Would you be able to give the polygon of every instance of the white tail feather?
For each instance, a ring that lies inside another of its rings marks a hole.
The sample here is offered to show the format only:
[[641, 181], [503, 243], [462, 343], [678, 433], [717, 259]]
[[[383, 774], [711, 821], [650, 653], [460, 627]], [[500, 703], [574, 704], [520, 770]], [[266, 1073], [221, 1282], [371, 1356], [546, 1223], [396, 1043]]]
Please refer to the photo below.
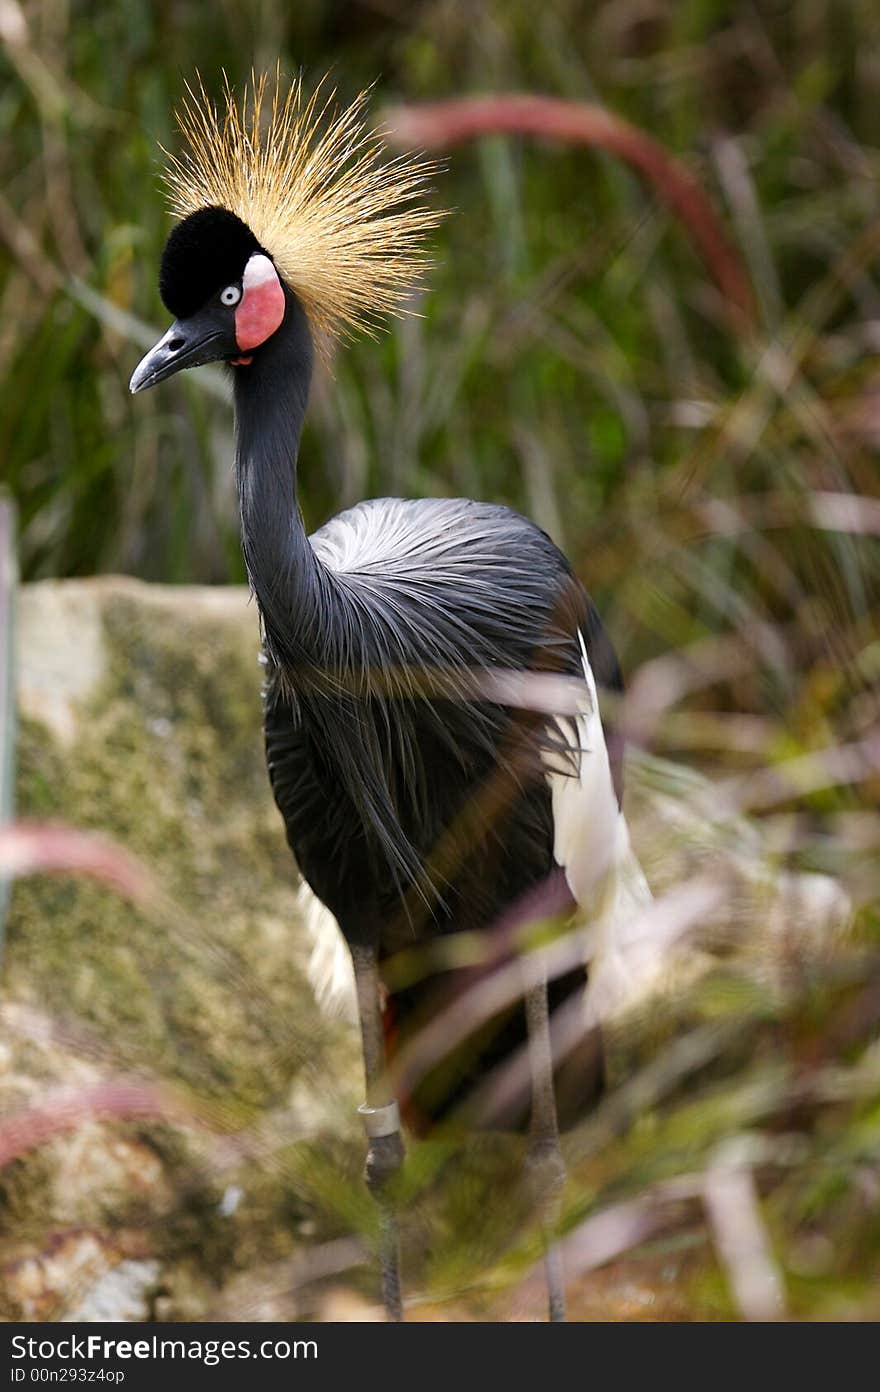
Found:
[[619, 1012], [650, 989], [662, 968], [661, 954], [657, 946], [629, 931], [652, 894], [631, 846], [627, 823], [617, 801], [600, 714], [597, 690], [583, 638], [579, 633], [585, 684], [582, 706], [575, 718], [558, 724], [566, 738], [573, 732], [575, 770], [557, 755], [547, 756], [546, 767], [552, 800], [554, 827], [554, 860], [564, 869], [569, 887], [590, 926], [589, 982], [584, 1003], [590, 1025]]
[[604, 886], [601, 906], [592, 925], [592, 952], [585, 1002], [586, 1022], [591, 1025], [618, 1014], [650, 991], [657, 981], [663, 968], [663, 954], [660, 946], [636, 931], [642, 911], [653, 897], [639, 862], [630, 845], [628, 830], [623, 815], [619, 813], [618, 850]]
[[298, 905], [311, 947], [307, 971], [308, 979], [319, 1007], [325, 1014], [357, 1020], [357, 1011], [353, 969], [349, 950], [335, 917], [302, 880], [298, 893]]

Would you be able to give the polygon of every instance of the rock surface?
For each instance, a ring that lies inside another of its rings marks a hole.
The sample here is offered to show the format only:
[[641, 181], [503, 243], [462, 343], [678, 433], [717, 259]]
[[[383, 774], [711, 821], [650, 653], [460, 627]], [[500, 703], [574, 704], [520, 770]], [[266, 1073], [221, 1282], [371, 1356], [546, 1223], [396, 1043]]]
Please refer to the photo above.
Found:
[[[349, 1021], [319, 1014], [305, 979], [309, 942], [298, 912], [296, 874], [269, 791], [261, 747], [257, 618], [244, 590], [173, 589], [112, 578], [25, 586], [20, 601], [18, 810], [25, 818], [55, 818], [109, 835], [150, 867], [159, 891], [149, 908], [134, 906], [108, 888], [61, 876], [22, 879], [13, 891], [0, 984], [0, 1139], [12, 1115], [26, 1131], [78, 1097], [104, 1089], [104, 1110], [28, 1145], [0, 1173], [0, 1317], [13, 1319], [290, 1318], [309, 1312], [340, 1319], [376, 1317], [371, 1269], [358, 1268], [360, 1232], [368, 1242], [373, 1213], [360, 1179], [362, 1144], [355, 1118], [361, 1083], [358, 1041]], [[717, 939], [736, 937], [738, 923], [760, 916], [761, 941], [747, 940], [758, 974], [775, 980], [795, 913], [801, 950], [818, 954], [847, 907], [830, 881], [785, 883], [765, 861], [755, 829], [734, 818], [715, 828], [700, 803], [706, 785], [669, 765], [643, 760], [631, 769], [629, 799], [636, 844], [656, 891], [704, 870], [731, 888], [713, 924]], [[580, 1318], [684, 1318], [695, 1309], [678, 1285], [679, 1258], [652, 1265], [612, 1264], [572, 1294]], [[496, 1172], [476, 1159], [468, 1187], [412, 1221], [411, 1247], [435, 1263], [439, 1287], [455, 1287], [456, 1259], [427, 1238], [473, 1222], [488, 1255], [502, 1250], [504, 1234], [485, 1199]], [[421, 1318], [541, 1315], [500, 1300], [423, 1306]], [[415, 1193], [442, 1169], [442, 1155], [426, 1146], [413, 1163]], [[622, 1029], [619, 1069], [635, 1046]], [[700, 953], [690, 951], [687, 970], [699, 969]]]
[[319, 1015], [304, 976], [309, 946], [298, 926], [296, 874], [269, 791], [261, 747], [258, 620], [244, 590], [168, 589], [115, 578], [23, 586], [19, 609], [17, 812], [24, 818], [56, 819], [107, 834], [147, 864], [160, 891], [155, 907], [136, 908], [108, 888], [62, 876], [19, 880], [12, 896], [0, 987], [0, 1110], [7, 1115], [123, 1077], [162, 1083], [170, 1114], [119, 1120], [87, 1121], [30, 1150], [3, 1170], [0, 1299], [5, 1317], [62, 1318], [77, 1310], [105, 1311], [118, 1295], [119, 1318], [146, 1317], [157, 1298], [168, 1316], [205, 1313], [222, 1283], [252, 1262], [295, 1254], [305, 1229], [310, 1244], [342, 1227], [329, 1200], [315, 1201], [327, 1164], [310, 1171], [302, 1138], [342, 1152], [338, 1173], [356, 1176], [361, 1148], [354, 1121], [359, 1079], [358, 1043], [349, 1025]]

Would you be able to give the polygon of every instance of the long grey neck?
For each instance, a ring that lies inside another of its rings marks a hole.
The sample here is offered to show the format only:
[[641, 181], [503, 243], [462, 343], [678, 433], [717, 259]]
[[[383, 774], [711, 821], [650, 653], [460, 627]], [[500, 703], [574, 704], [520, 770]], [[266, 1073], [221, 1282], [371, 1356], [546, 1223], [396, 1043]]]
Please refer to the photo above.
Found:
[[261, 611], [268, 654], [281, 669], [302, 674], [324, 665], [322, 646], [332, 580], [309, 544], [297, 498], [297, 459], [312, 373], [312, 341], [306, 317], [294, 294], [285, 289], [287, 304], [283, 325], [257, 352], [253, 365], [239, 367], [235, 373], [236, 460], [243, 551], [249, 579]]
[[[422, 874], [419, 857], [401, 830], [387, 776], [384, 746], [362, 703], [345, 688], [346, 672], [370, 670], [361, 626], [351, 612], [344, 588], [317, 556], [308, 539], [297, 501], [296, 462], [312, 371], [312, 343], [306, 318], [296, 298], [286, 289], [287, 308], [283, 325], [256, 353], [252, 365], [239, 367], [235, 373], [236, 455], [243, 550], [249, 578], [261, 611], [267, 655], [285, 680], [284, 685], [317, 738], [370, 834], [385, 854], [390, 875], [398, 884], [418, 883]], [[349, 703], [349, 710], [340, 718], [339, 707]]]

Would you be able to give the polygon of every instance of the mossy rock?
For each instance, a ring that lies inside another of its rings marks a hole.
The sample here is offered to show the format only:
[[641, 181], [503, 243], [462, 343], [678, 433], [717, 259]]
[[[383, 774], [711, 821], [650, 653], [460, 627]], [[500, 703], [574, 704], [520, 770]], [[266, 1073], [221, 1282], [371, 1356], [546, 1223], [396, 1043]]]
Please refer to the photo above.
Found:
[[[56, 819], [104, 834], [145, 863], [159, 889], [155, 907], [137, 909], [110, 888], [62, 875], [20, 879], [12, 893], [0, 985], [0, 1110], [11, 1112], [41, 1101], [51, 1087], [79, 1088], [116, 1075], [162, 1081], [195, 1125], [89, 1124], [83, 1138], [61, 1136], [8, 1168], [0, 1202], [7, 1209], [0, 1255], [17, 1267], [74, 1228], [97, 1232], [119, 1255], [139, 1229], [149, 1253], [159, 1253], [166, 1293], [175, 1262], [185, 1261], [213, 1287], [257, 1252], [277, 1258], [295, 1249], [304, 1214], [315, 1233], [336, 1231], [326, 1206], [317, 1216], [299, 1168], [283, 1159], [292, 1139], [332, 1134], [361, 1154], [354, 1118], [360, 1081], [357, 1039], [349, 1026], [319, 1014], [304, 972], [309, 949], [297, 912], [297, 875], [268, 786], [262, 747], [258, 621], [245, 590], [171, 589], [116, 578], [25, 586], [20, 594], [17, 807], [21, 818]], [[216, 1150], [231, 1135], [260, 1137], [260, 1162]], [[36, 1298], [25, 1310], [12, 1301], [8, 1313], [50, 1315], [62, 1308]], [[129, 1193], [119, 1179], [120, 1145], [131, 1168]], [[63, 1195], [52, 1175], [68, 1175]]]

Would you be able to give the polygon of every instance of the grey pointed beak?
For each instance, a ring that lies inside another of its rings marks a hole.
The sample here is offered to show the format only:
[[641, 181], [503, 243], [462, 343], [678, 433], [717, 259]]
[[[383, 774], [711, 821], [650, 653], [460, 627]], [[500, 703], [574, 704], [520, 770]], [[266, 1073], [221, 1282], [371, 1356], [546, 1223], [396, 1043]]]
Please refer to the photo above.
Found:
[[234, 329], [227, 316], [214, 311], [203, 311], [184, 320], [176, 320], [139, 363], [130, 379], [130, 391], [134, 394], [149, 388], [170, 377], [182, 369], [199, 366], [228, 356], [235, 351]]

